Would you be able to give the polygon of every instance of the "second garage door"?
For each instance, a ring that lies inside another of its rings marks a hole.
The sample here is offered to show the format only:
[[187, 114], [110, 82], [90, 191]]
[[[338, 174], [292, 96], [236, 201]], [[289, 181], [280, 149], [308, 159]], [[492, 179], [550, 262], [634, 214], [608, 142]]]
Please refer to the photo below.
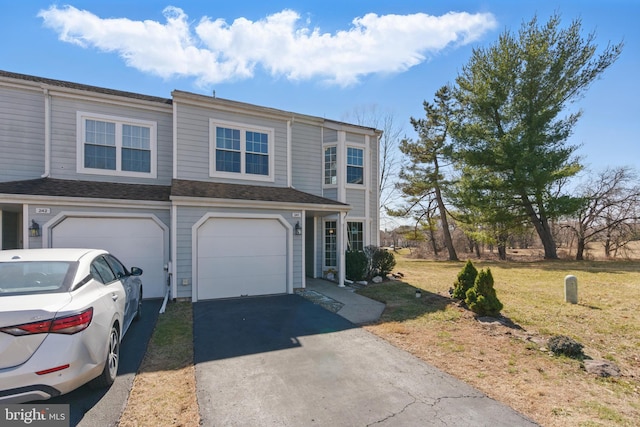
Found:
[[51, 247], [71, 247], [104, 249], [110, 252], [128, 267], [136, 266], [143, 269], [142, 281], [144, 298], [152, 298], [163, 297], [166, 287], [164, 267], [165, 259], [164, 231], [156, 222], [149, 218], [107, 218], [85, 217], [67, 217], [52, 229], [51, 242]]
[[287, 292], [287, 230], [277, 219], [262, 219], [210, 218], [199, 227], [197, 235], [197, 300], [255, 295], [279, 294]]

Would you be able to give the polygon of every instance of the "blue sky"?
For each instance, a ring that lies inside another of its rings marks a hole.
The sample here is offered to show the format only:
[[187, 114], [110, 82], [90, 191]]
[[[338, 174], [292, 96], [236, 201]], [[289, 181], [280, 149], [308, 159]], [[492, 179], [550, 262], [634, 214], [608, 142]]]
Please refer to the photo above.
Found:
[[287, 1], [78, 1], [58, 2], [37, 0], [7, 4], [0, 16], [1, 47], [0, 69], [169, 98], [173, 89], [209, 94], [215, 91], [218, 97], [344, 121], [353, 111], [374, 108], [381, 114], [393, 114], [395, 123], [405, 128], [407, 136], [413, 136], [408, 117], [423, 117], [422, 100], [432, 100], [437, 88], [452, 81], [469, 58], [473, 46], [489, 46], [505, 28], [517, 31], [523, 21], [528, 21], [536, 14], [543, 23], [556, 11], [567, 25], [574, 18], [581, 18], [584, 31], [595, 31], [601, 47], [624, 40], [625, 47], [621, 57], [573, 108], [583, 109], [583, 115], [569, 143], [582, 145], [578, 152], [586, 165], [596, 171], [608, 166], [636, 165], [640, 154], [638, 136], [640, 132], [640, 86], [637, 76], [640, 65], [640, 0], [559, 0], [554, 2], [537, 0], [431, 1], [326, 0], [297, 2]]

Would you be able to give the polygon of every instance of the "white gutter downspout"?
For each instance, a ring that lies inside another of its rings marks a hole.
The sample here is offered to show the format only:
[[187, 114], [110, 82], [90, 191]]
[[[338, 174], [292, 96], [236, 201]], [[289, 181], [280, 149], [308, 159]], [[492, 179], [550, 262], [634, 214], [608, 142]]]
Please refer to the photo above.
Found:
[[286, 135], [287, 141], [287, 185], [290, 189], [292, 186], [292, 124], [294, 119], [287, 121], [287, 137]]
[[51, 150], [51, 97], [47, 88], [43, 88], [44, 95], [45, 99], [45, 105], [44, 118], [45, 122], [44, 149], [45, 154], [44, 165], [44, 172], [41, 176], [41, 178], [46, 178], [50, 176]]

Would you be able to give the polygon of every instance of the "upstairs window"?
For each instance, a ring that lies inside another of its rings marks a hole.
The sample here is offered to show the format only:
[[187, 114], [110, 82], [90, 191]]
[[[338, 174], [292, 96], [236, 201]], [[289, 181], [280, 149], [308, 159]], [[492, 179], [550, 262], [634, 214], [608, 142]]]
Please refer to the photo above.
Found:
[[337, 147], [335, 146], [325, 148], [324, 155], [324, 185], [333, 185], [337, 184]]
[[363, 184], [364, 171], [363, 154], [364, 150], [359, 148], [347, 147], [347, 184]]
[[78, 149], [77, 170], [82, 173], [147, 177], [156, 178], [156, 123], [130, 119], [84, 113], [78, 113]]
[[213, 137], [212, 145], [213, 158], [210, 175], [215, 176], [237, 177], [241, 176], [245, 179], [272, 180], [273, 160], [273, 129], [256, 129], [234, 124], [215, 122], [211, 120], [211, 126]]

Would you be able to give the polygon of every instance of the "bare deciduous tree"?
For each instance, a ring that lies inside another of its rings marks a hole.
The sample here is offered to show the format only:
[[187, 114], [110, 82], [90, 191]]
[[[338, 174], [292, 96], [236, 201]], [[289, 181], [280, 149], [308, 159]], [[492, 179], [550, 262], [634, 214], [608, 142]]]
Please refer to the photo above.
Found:
[[623, 246], [635, 237], [634, 226], [640, 217], [640, 183], [636, 172], [630, 167], [619, 167], [615, 168], [608, 168], [596, 175], [595, 179], [589, 177], [587, 182], [581, 185], [579, 191], [584, 201], [584, 207], [579, 211], [576, 219], [565, 226], [574, 232], [577, 244], [576, 260], [584, 260], [584, 252], [588, 243], [598, 240], [603, 241], [606, 256], [610, 256], [611, 252]]

